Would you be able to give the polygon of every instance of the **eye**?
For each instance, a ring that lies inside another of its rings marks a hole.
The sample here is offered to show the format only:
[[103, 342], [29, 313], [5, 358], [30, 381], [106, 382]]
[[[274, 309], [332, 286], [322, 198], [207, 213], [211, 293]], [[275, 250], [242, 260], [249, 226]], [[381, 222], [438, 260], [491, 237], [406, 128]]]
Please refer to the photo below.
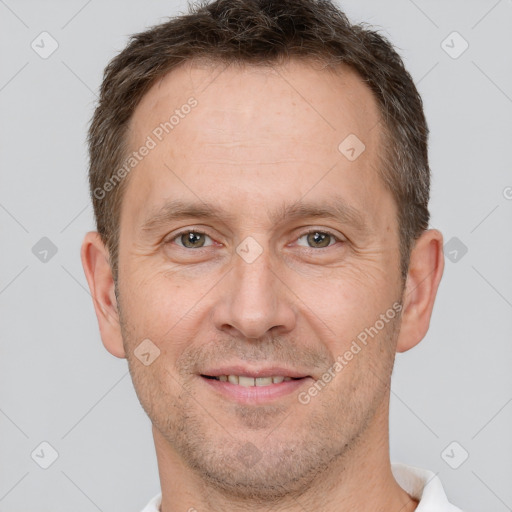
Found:
[[[213, 240], [205, 233], [191, 229], [180, 232], [169, 239], [167, 243], [173, 242], [180, 247], [187, 249], [199, 249], [213, 245]], [[311, 230], [302, 235], [297, 239], [300, 246], [316, 249], [320, 249], [335, 245], [337, 241], [342, 241], [335, 235], [327, 231], [317, 230]], [[305, 239], [305, 244], [299, 242], [303, 239]], [[207, 239], [211, 242], [206, 244]]]
[[194, 249], [195, 248], [201, 248], [209, 245], [205, 245], [205, 238], [212, 239], [204, 233], [192, 230], [187, 230], [177, 234], [176, 236], [172, 238], [169, 242], [173, 242], [175, 241], [177, 245], [181, 247]]
[[[339, 240], [334, 234], [327, 232], [319, 230], [312, 230], [299, 237], [298, 240], [299, 241], [304, 238], [306, 239], [306, 242], [310, 248], [324, 248], [330, 246], [334, 244]], [[299, 243], [298, 245], [304, 245]]]

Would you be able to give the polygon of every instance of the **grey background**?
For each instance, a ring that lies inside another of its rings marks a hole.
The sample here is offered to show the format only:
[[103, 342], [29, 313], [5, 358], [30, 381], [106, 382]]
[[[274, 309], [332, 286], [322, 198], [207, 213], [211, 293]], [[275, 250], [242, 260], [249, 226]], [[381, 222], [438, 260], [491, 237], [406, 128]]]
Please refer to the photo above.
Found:
[[[150, 424], [135, 396], [125, 361], [114, 358], [103, 348], [78, 253], [84, 233], [94, 227], [88, 196], [85, 135], [105, 65], [125, 44], [127, 36], [186, 9], [186, 2], [0, 0], [0, 33], [2, 52], [0, 72], [0, 160], [1, 164], [0, 219], [2, 242], [0, 273], [1, 348], [0, 353], [0, 512], [139, 511], [160, 488]], [[512, 510], [512, 343], [512, 187], [510, 146], [512, 139], [511, 1], [348, 0], [340, 3], [351, 19], [376, 25], [398, 47], [422, 95], [431, 132], [430, 158], [433, 175], [430, 225], [441, 230], [458, 260], [447, 262], [428, 335], [417, 348], [398, 356], [393, 378], [390, 419], [392, 460], [430, 469], [439, 475], [451, 500], [467, 512]], [[30, 47], [42, 31], [48, 31], [60, 46], [45, 60]], [[40, 467], [51, 454], [42, 442], [47, 441], [60, 455], [47, 470]], [[470, 45], [457, 59], [452, 56], [464, 47], [459, 36], [446, 37], [456, 30]], [[38, 242], [45, 236], [52, 241], [58, 252], [42, 253], [49, 241]], [[456, 469], [451, 468], [462, 461], [466, 450], [470, 457]]]

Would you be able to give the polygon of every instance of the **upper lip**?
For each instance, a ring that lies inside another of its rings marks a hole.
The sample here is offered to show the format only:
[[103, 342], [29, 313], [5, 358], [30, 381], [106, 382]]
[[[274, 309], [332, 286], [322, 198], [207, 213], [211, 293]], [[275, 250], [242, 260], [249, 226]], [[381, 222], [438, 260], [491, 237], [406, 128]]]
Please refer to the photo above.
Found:
[[311, 376], [307, 372], [275, 366], [260, 368], [250, 368], [240, 365], [234, 365], [232, 366], [225, 366], [206, 370], [201, 372], [201, 375], [216, 377], [223, 375], [245, 376], [254, 378], [263, 377], [281, 376], [295, 378], [302, 378]]

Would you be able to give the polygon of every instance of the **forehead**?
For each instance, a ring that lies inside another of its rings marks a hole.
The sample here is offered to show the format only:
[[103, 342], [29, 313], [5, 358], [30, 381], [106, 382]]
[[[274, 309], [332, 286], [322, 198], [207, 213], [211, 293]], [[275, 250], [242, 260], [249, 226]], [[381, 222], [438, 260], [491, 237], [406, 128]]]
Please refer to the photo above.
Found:
[[[192, 61], [175, 69], [156, 82], [142, 98], [133, 115], [130, 125], [130, 142], [135, 143], [183, 108], [192, 96], [197, 102], [199, 108], [195, 108], [190, 122], [175, 124], [171, 133], [176, 142], [193, 135], [202, 141], [236, 143], [246, 136], [263, 138], [280, 127], [286, 128], [281, 137], [298, 137], [302, 143], [314, 138], [315, 133], [322, 134], [325, 145], [337, 142], [349, 130], [370, 142], [371, 130], [379, 121], [378, 107], [373, 94], [356, 72], [342, 64], [334, 70], [310, 61], [291, 60], [285, 64], [272, 66], [232, 65], [221, 63]], [[303, 117], [301, 125], [295, 124], [293, 118]], [[203, 127], [199, 132], [195, 129], [199, 126]]]
[[[242, 67], [222, 64], [190, 63], [174, 70], [155, 83], [142, 99], [132, 117], [128, 140], [130, 148], [135, 152], [151, 138], [153, 147], [130, 174], [121, 211], [130, 208], [133, 220], [167, 201], [170, 196], [187, 196], [195, 199], [232, 205], [247, 216], [251, 216], [251, 199], [271, 202], [274, 196], [281, 205], [287, 196], [293, 203], [308, 193], [308, 200], [327, 193], [345, 194], [354, 207], [363, 208], [377, 217], [382, 206], [384, 190], [377, 173], [380, 162], [380, 132], [378, 106], [372, 93], [359, 76], [348, 67], [340, 67], [334, 72], [305, 62], [291, 61], [280, 66], [268, 67], [246, 65]], [[362, 154], [354, 160], [354, 151]]]

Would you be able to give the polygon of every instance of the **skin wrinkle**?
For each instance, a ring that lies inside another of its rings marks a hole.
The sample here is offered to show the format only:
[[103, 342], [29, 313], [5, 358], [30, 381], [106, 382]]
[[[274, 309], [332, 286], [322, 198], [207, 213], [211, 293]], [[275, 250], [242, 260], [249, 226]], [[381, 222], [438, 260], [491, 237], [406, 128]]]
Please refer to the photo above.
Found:
[[[152, 422], [162, 488], [162, 512], [185, 510], [282, 510], [369, 511], [378, 508], [409, 512], [418, 505], [398, 486], [391, 473], [389, 459], [389, 386], [398, 342], [404, 351], [422, 339], [414, 331], [415, 311], [394, 316], [306, 406], [298, 402], [297, 392], [268, 404], [243, 405], [219, 396], [200, 376], [210, 368], [243, 362], [253, 368], [269, 364], [298, 369], [317, 382], [364, 329], [372, 325], [397, 302], [406, 306], [405, 282], [401, 279], [397, 205], [376, 172], [380, 154], [381, 132], [374, 127], [380, 115], [375, 100], [363, 81], [349, 69], [340, 76], [315, 70], [298, 62], [289, 62], [273, 75], [260, 68], [226, 69], [198, 98], [198, 107], [133, 170], [127, 183], [121, 211], [119, 247], [119, 278], [115, 289], [119, 325], [100, 323], [106, 348], [127, 359], [137, 397]], [[172, 111], [205, 81], [209, 70], [185, 66], [170, 73], [144, 96], [132, 117], [132, 145], [140, 144], [165, 112]], [[328, 218], [275, 219], [268, 215], [300, 200], [321, 206], [338, 195], [363, 214], [367, 229], [362, 232]], [[178, 198], [185, 202], [214, 204], [230, 215], [226, 220], [185, 218], [162, 224], [149, 236], [140, 227], [169, 200]], [[311, 226], [347, 235], [344, 243], [308, 251], [295, 243]], [[170, 245], [168, 235], [196, 226], [218, 243], [199, 251]], [[348, 133], [357, 134], [367, 148], [353, 163], [339, 154], [338, 145]], [[234, 249], [249, 235], [258, 241], [264, 251], [249, 265]], [[161, 351], [149, 367], [140, 363], [134, 351], [147, 338]], [[251, 445], [261, 457], [248, 468], [240, 454]], [[315, 108], [302, 108], [290, 81]], [[429, 266], [429, 258], [411, 260], [413, 269]], [[327, 115], [336, 128], [332, 130], [315, 111]], [[244, 144], [225, 144], [237, 132]], [[102, 286], [114, 286], [107, 273]], [[225, 112], [220, 120], [211, 112]], [[273, 116], [276, 109], [287, 115]]]

